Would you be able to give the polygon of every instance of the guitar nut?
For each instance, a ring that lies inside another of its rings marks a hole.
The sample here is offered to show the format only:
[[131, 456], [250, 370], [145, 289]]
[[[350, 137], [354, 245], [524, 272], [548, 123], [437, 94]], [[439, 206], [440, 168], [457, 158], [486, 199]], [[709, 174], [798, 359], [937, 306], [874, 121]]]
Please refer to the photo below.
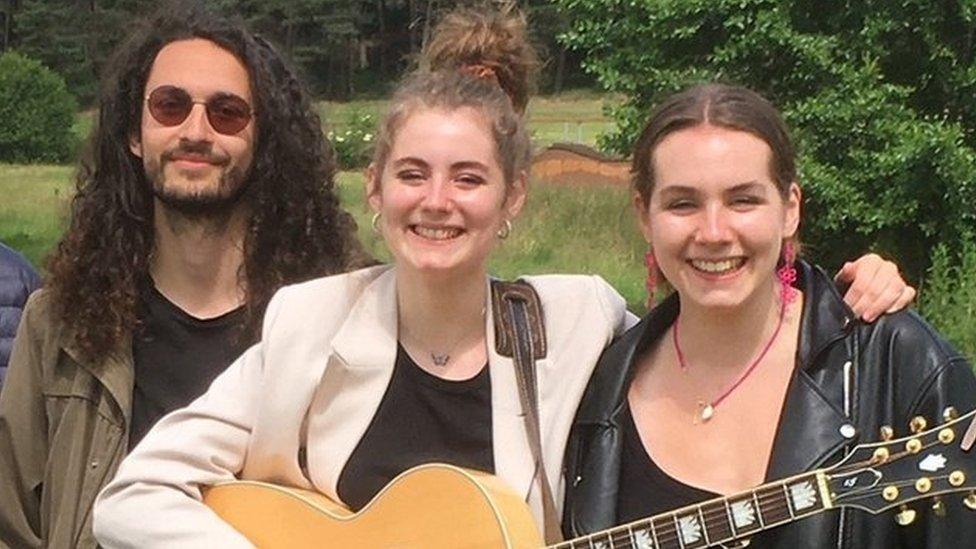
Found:
[[871, 460], [872, 464], [881, 464], [887, 462], [890, 456], [890, 453], [888, 449], [884, 447], [878, 447], [874, 452]]

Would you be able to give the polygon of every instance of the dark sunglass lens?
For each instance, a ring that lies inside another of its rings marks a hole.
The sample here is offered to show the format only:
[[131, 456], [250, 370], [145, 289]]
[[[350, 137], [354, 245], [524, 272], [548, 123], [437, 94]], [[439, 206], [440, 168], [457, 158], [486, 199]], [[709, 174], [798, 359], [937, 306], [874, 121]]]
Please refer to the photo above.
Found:
[[244, 99], [234, 95], [221, 95], [213, 98], [207, 102], [207, 115], [211, 125], [217, 132], [229, 135], [236, 134], [245, 128], [251, 120], [250, 106]]
[[165, 126], [175, 126], [180, 124], [187, 118], [193, 107], [192, 99], [186, 90], [173, 86], [161, 86], [150, 93], [148, 102], [149, 112], [157, 122]]

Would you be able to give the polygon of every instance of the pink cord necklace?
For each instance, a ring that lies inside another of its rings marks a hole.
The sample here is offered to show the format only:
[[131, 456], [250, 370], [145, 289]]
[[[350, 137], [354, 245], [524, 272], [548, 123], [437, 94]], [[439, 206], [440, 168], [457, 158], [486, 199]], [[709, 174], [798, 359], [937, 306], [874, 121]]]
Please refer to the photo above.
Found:
[[[695, 423], [709, 421], [713, 416], [718, 405], [725, 399], [740, 385], [744, 382], [757, 367], [768, 352], [777, 338], [783, 325], [788, 299], [781, 299], [781, 304], [778, 323], [774, 332], [761, 351], [751, 363], [728, 388], [715, 399], [710, 402], [698, 402], [699, 410], [695, 417]], [[688, 372], [689, 368], [679, 342], [679, 316], [674, 323], [673, 332], [673, 341], [680, 369], [684, 372]]]

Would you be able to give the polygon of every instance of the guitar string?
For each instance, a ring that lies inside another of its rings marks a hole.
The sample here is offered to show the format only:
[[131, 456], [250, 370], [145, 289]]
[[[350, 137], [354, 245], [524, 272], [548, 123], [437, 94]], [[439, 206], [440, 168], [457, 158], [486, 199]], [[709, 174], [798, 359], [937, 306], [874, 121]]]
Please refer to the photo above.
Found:
[[[735, 534], [734, 528], [729, 524], [726, 506], [733, 503], [730, 498], [722, 498], [722, 501], [705, 502], [687, 510], [688, 515], [671, 512], [656, 518], [650, 517], [577, 539], [579, 541], [586, 539], [594, 539], [598, 536], [604, 537], [616, 546], [617, 535], [625, 536], [620, 541], [628, 541], [633, 539], [633, 527], [637, 526], [638, 530], [651, 528], [658, 529], [654, 522], [666, 521], [657, 537], [663, 543], [677, 541], [680, 535], [678, 528], [673, 522], [675, 517], [690, 516], [703, 519], [705, 530], [711, 529], [713, 520], [718, 518], [722, 521], [716, 525], [726, 527], [730, 533]], [[759, 503], [759, 514], [780, 513], [786, 509], [785, 519], [790, 520], [797, 515], [790, 506], [783, 488], [789, 485], [782, 482], [779, 486], [770, 486], [761, 493], [756, 490], [755, 495]], [[835, 501], [842, 499], [855, 500], [877, 496], [877, 485], [860, 491], [843, 493], [836, 496]], [[847, 472], [877, 466], [869, 460], [851, 463], [838, 468], [836, 472]], [[912, 480], [886, 484], [890, 486], [904, 487], [914, 485]], [[900, 459], [911, 453], [906, 450], [892, 455], [890, 461]], [[922, 450], [938, 445], [941, 441], [936, 441], [927, 445], [923, 445]], [[933, 477], [936, 481], [947, 479], [948, 475]], [[720, 506], [720, 508], [710, 509], [705, 507]], [[752, 499], [745, 494], [742, 499]], [[800, 477], [793, 482], [802, 481]], [[874, 490], [873, 494], [865, 493]]]
[[[630, 544], [636, 543], [633, 526], [640, 525], [637, 531], [649, 528], [652, 521], [648, 518], [626, 525], [616, 527], [606, 531], [568, 541], [570, 548], [575, 548], [577, 543], [585, 542], [592, 546], [592, 541], [599, 541], [604, 538], [615, 548], [621, 543], [626, 543], [628, 548], [634, 546]], [[679, 544], [680, 530], [674, 523], [675, 513], [672, 512], [657, 518], [652, 522], [665, 521], [658, 532], [655, 526], [656, 537], [659, 541], [658, 548], [668, 543]], [[785, 495], [779, 491], [781, 487], [769, 487], [767, 493], [757, 495], [765, 503], [760, 503], [760, 511], [767, 516], [773, 511], [781, 511], [789, 505], [778, 504], [780, 501], [786, 504]], [[728, 523], [726, 514], [717, 509], [716, 512], [700, 513], [709, 517], [705, 519], [707, 529], [711, 518], [721, 514], [727, 532], [733, 537], [723, 537], [714, 541], [715, 543], [748, 535], [757, 531], [738, 533]], [[879, 496], [876, 487], [839, 495], [836, 499], [854, 500]], [[774, 519], [774, 524], [791, 521], [797, 518], [802, 518], [802, 514], [798, 515], [794, 512], [789, 512], [780, 519]], [[901, 481], [887, 484], [891, 486], [906, 487], [915, 485], [913, 481]], [[948, 480], [948, 475], [933, 476], [931, 480]], [[765, 506], [774, 495], [777, 501], [771, 506]], [[698, 516], [693, 509], [688, 509], [690, 516]], [[709, 538], [709, 544], [714, 543]], [[555, 547], [562, 547], [561, 543]], [[865, 493], [871, 491], [875, 493]]]
[[[665, 521], [658, 532], [658, 526], [654, 524], [654, 529], [660, 542], [677, 542], [680, 535], [678, 528], [674, 523], [674, 517], [691, 516], [698, 517], [697, 508], [701, 508], [704, 519], [706, 529], [714, 529], [713, 519], [720, 518], [718, 525], [725, 525], [730, 534], [736, 536], [749, 534], [763, 528], [762, 523], [756, 522], [761, 528], [737, 535], [729, 523], [727, 513], [725, 509], [725, 501], [711, 503], [711, 505], [722, 505], [720, 509], [704, 511], [704, 507], [707, 502], [692, 508], [687, 509], [688, 515], [672, 512], [656, 517], [650, 517], [576, 539], [580, 541], [587, 539], [605, 538], [612, 542], [617, 534], [623, 535], [625, 539], [630, 539], [633, 535], [628, 531], [639, 525], [638, 529], [649, 529], [652, 522]], [[756, 497], [759, 502], [759, 514], [764, 515], [786, 512], [781, 519], [771, 516], [776, 524], [790, 520], [797, 515], [792, 512], [783, 489], [786, 484], [782, 483], [777, 486], [768, 486], [762, 493], [756, 492]], [[743, 495], [742, 500], [751, 500], [750, 495]], [[731, 498], [721, 498], [732, 504]], [[794, 482], [801, 480], [797, 478]]]
[[[654, 522], [667, 519], [668, 529], [662, 533], [673, 535], [673, 540], [678, 541], [678, 527], [672, 523], [675, 517], [681, 518], [680, 511], [668, 513], [657, 518], [650, 517], [577, 539], [575, 541], [591, 540], [598, 536], [605, 536], [614, 545], [618, 534], [625, 536], [623, 540], [629, 543], [633, 536], [633, 527], [636, 526], [640, 529], [655, 528]], [[722, 498], [721, 501], [705, 502], [687, 510], [693, 516], [702, 517], [706, 531], [714, 518], [721, 517], [731, 533], [735, 531], [729, 523], [726, 508], [731, 503], [731, 498]], [[771, 506], [765, 507], [766, 513], [779, 512], [786, 508], [791, 519], [797, 515], [789, 505], [786, 494], [779, 491], [789, 485], [785, 482], [777, 486], [770, 486], [766, 493], [754, 492], [759, 504], [760, 516], [764, 508], [763, 500], [770, 500], [774, 495], [776, 499]], [[863, 470], [880, 465], [872, 463], [872, 458], [838, 467], [832, 474], [848, 472], [859, 469]], [[858, 492], [847, 492], [835, 496], [835, 502], [841, 498], [856, 499], [877, 496], [877, 485]], [[906, 450], [892, 455], [888, 461], [900, 459], [911, 453]], [[902, 487], [914, 485], [913, 481], [900, 481], [886, 485]], [[935, 441], [927, 445], [923, 445], [919, 452], [940, 444], [942, 441]], [[705, 506], [716, 506], [721, 504], [721, 508], [705, 510]], [[567, 547], [576, 548], [573, 539], [563, 543], [574, 543]], [[948, 479], [948, 476], [936, 476], [936, 480]], [[799, 482], [803, 477], [799, 477], [792, 482]], [[828, 474], [828, 482], [833, 480]], [[664, 542], [672, 542], [670, 537]], [[554, 547], [563, 547], [562, 543]], [[872, 489], [875, 494], [868, 494]]]
[[[837, 500], [860, 499], [865, 499], [878, 496], [877, 493], [871, 494], [865, 493], [868, 489], [863, 490], [865, 491], [857, 492], [852, 491], [846, 494], [838, 495]], [[906, 480], [887, 484], [886, 486], [892, 486], [900, 488], [915, 486], [915, 481]], [[933, 481], [940, 481], [944, 480], [948, 481], [949, 475], [939, 475], [941, 476], [928, 477]], [[961, 487], [951, 487], [956, 491], [964, 491], [972, 488], [959, 486]], [[919, 492], [925, 497], [923, 493]]]
[[[853, 462], [842, 466], [831, 473], [843, 473], [859, 469], [867, 469], [872, 467], [876, 467], [884, 465], [884, 463], [878, 464], [872, 464], [872, 459], [868, 459], [857, 462]], [[907, 450], [904, 450], [890, 455], [887, 462], [895, 461], [914, 453]], [[942, 444], [940, 441], [937, 440], [927, 445], [924, 444], [917, 453], [921, 453], [923, 451]]]

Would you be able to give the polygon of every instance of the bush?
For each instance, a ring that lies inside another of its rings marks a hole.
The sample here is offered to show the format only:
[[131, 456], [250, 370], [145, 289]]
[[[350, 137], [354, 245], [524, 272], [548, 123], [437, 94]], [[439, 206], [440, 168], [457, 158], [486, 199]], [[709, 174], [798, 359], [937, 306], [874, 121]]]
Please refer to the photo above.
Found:
[[800, 182], [805, 192], [803, 238], [813, 258], [831, 268], [870, 249], [896, 259], [912, 281], [919, 281], [931, 262], [931, 251], [944, 242], [951, 257], [961, 257], [957, 235], [976, 226], [976, 50], [968, 33], [976, 24], [976, 12], [960, 3], [937, 3], [927, 0], [830, 2], [781, 0], [556, 0], [571, 22], [563, 40], [585, 54], [584, 67], [596, 76], [603, 88], [623, 95], [624, 102], [609, 109], [618, 127], [599, 142], [606, 149], [626, 155], [653, 107], [664, 96], [693, 83], [715, 80], [742, 84], [760, 92], [780, 108], [793, 131], [799, 154]]
[[362, 110], [354, 109], [348, 115], [346, 123], [341, 126], [342, 130], [333, 130], [328, 133], [328, 137], [336, 153], [337, 161], [340, 168], [345, 170], [361, 168], [366, 166], [371, 162], [376, 126], [375, 118], [370, 114]]
[[76, 108], [75, 100], [68, 90], [62, 77], [46, 68], [38, 62], [12, 51], [0, 55], [0, 161], [20, 163], [43, 162], [60, 162], [70, 159], [75, 145], [72, 130]]
[[972, 362], [976, 364], [976, 275], [976, 237], [970, 235], [962, 240], [962, 258], [953, 258], [945, 245], [938, 246], [933, 254], [932, 265], [920, 290], [919, 308], [921, 313]]

